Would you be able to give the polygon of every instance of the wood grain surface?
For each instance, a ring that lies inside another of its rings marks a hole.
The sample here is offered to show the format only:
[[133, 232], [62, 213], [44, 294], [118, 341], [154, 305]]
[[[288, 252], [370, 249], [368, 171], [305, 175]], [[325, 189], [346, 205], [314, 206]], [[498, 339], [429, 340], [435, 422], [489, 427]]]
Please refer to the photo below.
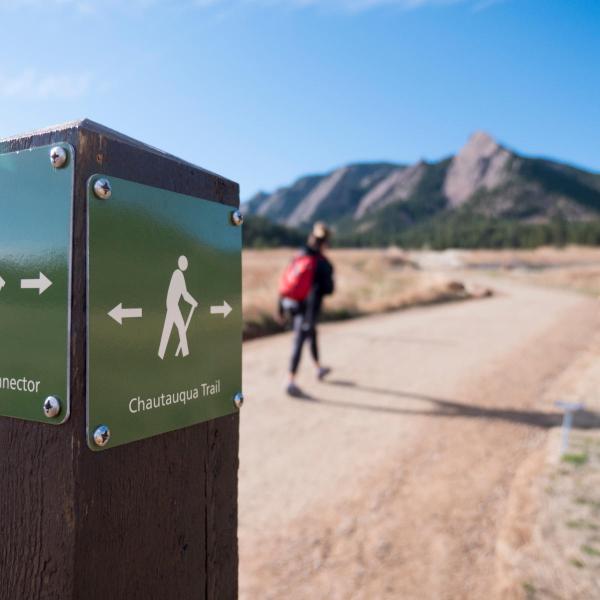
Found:
[[52, 129], [0, 141], [1, 153], [67, 141], [76, 149], [73, 224], [71, 335], [71, 418], [60, 427], [0, 417], [0, 600], [55, 600], [226, 599], [237, 597], [237, 488], [239, 419], [237, 414], [94, 454], [86, 445], [86, 181], [98, 172], [237, 207], [239, 203], [239, 185], [126, 137], [86, 119]]

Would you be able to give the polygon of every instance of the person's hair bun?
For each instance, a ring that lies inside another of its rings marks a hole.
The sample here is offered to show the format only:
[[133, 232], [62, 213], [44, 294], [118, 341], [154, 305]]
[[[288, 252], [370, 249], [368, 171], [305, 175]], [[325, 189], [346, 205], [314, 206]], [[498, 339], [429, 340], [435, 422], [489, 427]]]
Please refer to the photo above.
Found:
[[313, 225], [312, 234], [316, 240], [328, 240], [330, 236], [330, 231], [327, 225], [323, 222], [318, 221]]

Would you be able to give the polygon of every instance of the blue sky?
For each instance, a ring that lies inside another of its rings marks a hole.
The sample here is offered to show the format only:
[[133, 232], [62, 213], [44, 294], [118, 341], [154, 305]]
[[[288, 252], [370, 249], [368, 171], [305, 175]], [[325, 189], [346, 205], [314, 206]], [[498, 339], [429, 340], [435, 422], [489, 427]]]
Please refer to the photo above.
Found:
[[0, 64], [0, 137], [85, 116], [240, 182], [244, 200], [260, 189], [271, 190], [306, 173], [321, 172], [349, 162], [383, 160], [411, 163], [421, 158], [433, 160], [456, 151], [474, 130], [482, 129], [523, 153], [549, 156], [600, 171], [600, 1], [591, 0], [130, 0], [0, 0], [3, 58]]

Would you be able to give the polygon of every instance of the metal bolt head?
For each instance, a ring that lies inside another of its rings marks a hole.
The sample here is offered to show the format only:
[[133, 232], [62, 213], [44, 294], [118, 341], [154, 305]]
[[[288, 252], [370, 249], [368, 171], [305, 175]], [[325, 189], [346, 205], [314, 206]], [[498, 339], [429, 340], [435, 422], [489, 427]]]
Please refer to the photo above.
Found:
[[233, 401], [236, 407], [236, 408], [240, 409], [242, 406], [244, 402], [244, 397], [243, 393], [239, 392], [235, 394]]
[[242, 213], [240, 210], [236, 210], [231, 213], [231, 221], [234, 226], [240, 226], [244, 223], [244, 218]]
[[112, 192], [112, 188], [110, 183], [108, 179], [104, 178], [99, 178], [94, 184], [93, 188], [95, 194], [99, 199], [106, 200], [110, 199]]
[[45, 399], [43, 405], [43, 409], [44, 413], [47, 418], [55, 418], [60, 414], [61, 408], [60, 400], [54, 396], [50, 396]]
[[50, 151], [50, 159], [52, 166], [56, 169], [62, 168], [66, 165], [68, 157], [68, 153], [63, 147], [59, 146], [54, 146]]
[[93, 438], [96, 445], [100, 447], [103, 447], [107, 445], [111, 437], [111, 433], [108, 427], [104, 425], [100, 425], [102, 426], [97, 427], [93, 434]]

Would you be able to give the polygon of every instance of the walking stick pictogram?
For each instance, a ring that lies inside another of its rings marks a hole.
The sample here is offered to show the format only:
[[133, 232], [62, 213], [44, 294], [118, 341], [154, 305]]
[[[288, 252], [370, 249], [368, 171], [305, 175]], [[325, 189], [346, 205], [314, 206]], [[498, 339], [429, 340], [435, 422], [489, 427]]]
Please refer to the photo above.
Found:
[[[187, 333], [191, 320], [192, 317], [196, 307], [192, 305], [187, 319], [185, 325], [185, 332]], [[178, 357], [182, 350], [182, 343], [180, 339], [180, 341], [176, 352], [176, 357], [177, 355]]]

